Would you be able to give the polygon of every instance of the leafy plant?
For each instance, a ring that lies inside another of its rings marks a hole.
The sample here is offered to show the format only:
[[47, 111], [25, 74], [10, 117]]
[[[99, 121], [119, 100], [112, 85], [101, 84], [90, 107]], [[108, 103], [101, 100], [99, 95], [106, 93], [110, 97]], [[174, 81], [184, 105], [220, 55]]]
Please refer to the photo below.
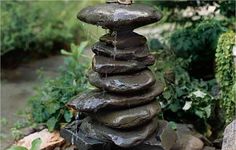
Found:
[[216, 78], [221, 88], [221, 100], [220, 102], [223, 109], [225, 110], [226, 114], [226, 121], [228, 122], [232, 121], [233, 118], [235, 114], [236, 108], [235, 110], [236, 100], [234, 97], [233, 88], [236, 79], [235, 72], [234, 63], [232, 53], [233, 46], [235, 45], [235, 33], [231, 31], [226, 33], [225, 33], [220, 36], [216, 51], [215, 57], [216, 65]]
[[31, 98], [30, 102], [32, 109], [32, 115], [35, 122], [40, 123], [45, 123], [50, 131], [54, 129], [59, 127], [60, 123], [65, 122], [70, 122], [73, 116], [72, 112], [68, 110], [65, 105], [72, 97], [83, 91], [87, 88], [87, 81], [85, 77], [85, 72], [88, 67], [88, 62], [86, 57], [83, 63], [80, 63], [83, 59], [82, 53], [88, 42], [82, 42], [79, 47], [78, 47], [73, 44], [71, 46], [71, 52], [67, 52], [64, 50], [62, 50], [62, 53], [67, 55], [67, 58], [65, 60], [65, 65], [61, 71], [61, 75], [55, 79], [47, 80], [36, 90], [36, 95]]
[[236, 7], [236, 3], [235, 0], [226, 0], [228, 1], [224, 0], [221, 0], [220, 3], [219, 7], [220, 11], [221, 14], [226, 16], [229, 17], [235, 17], [236, 12], [235, 5]]
[[42, 1], [38, 0], [30, 1], [25, 1], [15, 0], [13, 1], [1, 1], [1, 29], [0, 27], [1, 35], [1, 56], [12, 51], [32, 51], [46, 54], [50, 52], [55, 49], [63, 48], [67, 47], [67, 43], [77, 42], [79, 38], [83, 37], [84, 32], [82, 23], [77, 20], [76, 16], [80, 9], [86, 7], [86, 5], [96, 3], [101, 0], [89, 1], [85, 0], [77, 1]]
[[[208, 76], [209, 74], [213, 74], [214, 57], [218, 39], [221, 33], [225, 32], [226, 30], [221, 24], [219, 21], [212, 20], [208, 20], [200, 23], [195, 26], [193, 26], [186, 28], [178, 30], [172, 34], [169, 40], [170, 47], [174, 50], [175, 54], [179, 57], [181, 57], [186, 59], [190, 57], [191, 57], [190, 67], [189, 70], [194, 76], [199, 77]], [[199, 70], [201, 70], [201, 72], [195, 72]], [[207, 64], [209, 65], [204, 65]]]
[[[40, 146], [42, 142], [43, 141], [39, 138], [38, 138], [36, 139], [35, 139], [32, 141], [30, 150], [40, 150]], [[13, 146], [10, 148], [6, 150], [29, 150], [27, 148], [20, 146]]]
[[[43, 3], [34, 2], [26, 1], [3, 1], [1, 5], [1, 19], [2, 17], [1, 26], [1, 56], [8, 52], [14, 50], [25, 50], [23, 51], [34, 50], [40, 52], [45, 52], [45, 50], [51, 50], [54, 44], [58, 42], [63, 43], [71, 41], [73, 37], [73, 35], [68, 26], [59, 19], [59, 9], [60, 5], [64, 5], [62, 1], [57, 7], [50, 7], [51, 15], [47, 15], [48, 11], [45, 10]], [[32, 9], [27, 9], [30, 7]]]
[[[159, 58], [154, 66], [154, 70], [156, 74], [157, 78], [163, 81], [166, 85], [163, 93], [160, 99], [161, 104], [164, 118], [168, 120], [177, 122], [186, 123], [190, 123], [194, 124], [196, 128], [200, 131], [205, 133], [210, 137], [210, 127], [212, 124], [210, 120], [215, 117], [217, 120], [217, 114], [213, 114], [218, 103], [215, 92], [215, 89], [217, 85], [215, 80], [204, 81], [199, 79], [196, 79], [190, 76], [187, 70], [191, 61], [191, 57], [187, 60], [181, 58], [177, 58], [169, 49], [164, 51], [157, 51], [158, 58]], [[223, 123], [219, 121], [219, 129]]]

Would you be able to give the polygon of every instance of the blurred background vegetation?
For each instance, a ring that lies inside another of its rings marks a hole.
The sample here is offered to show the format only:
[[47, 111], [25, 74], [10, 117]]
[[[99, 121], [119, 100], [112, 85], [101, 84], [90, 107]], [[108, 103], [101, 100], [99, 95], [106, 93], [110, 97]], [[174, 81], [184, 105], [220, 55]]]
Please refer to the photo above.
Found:
[[[72, 43], [78, 43], [87, 36], [92, 39], [96, 39], [99, 37], [96, 33], [101, 31], [92, 26], [83, 24], [76, 19], [77, 13], [84, 7], [105, 1], [103, 0], [95, 0], [89, 1], [85, 0], [75, 1], [71, 0], [49, 1], [39, 0], [29, 1], [11, 0], [9, 1], [1, 1], [1, 57], [4, 64], [8, 64], [16, 62], [21, 62], [26, 59], [30, 59], [35, 58], [42, 57], [57, 53], [63, 48], [68, 49], [71, 42]], [[21, 57], [17, 57], [13, 60], [12, 56], [23, 56]], [[95, 31], [88, 34], [87, 35], [87, 31]]]
[[[159, 22], [136, 31], [147, 31], [148, 42], [151, 50], [158, 58], [155, 65], [152, 68], [156, 74], [165, 84], [165, 90], [161, 97], [158, 98], [161, 104], [163, 112], [161, 118], [180, 123], [189, 123], [194, 124], [196, 129], [211, 139], [215, 139], [220, 136], [225, 125], [234, 119], [235, 106], [236, 102], [235, 95], [236, 91], [235, 72], [233, 65], [232, 49], [235, 44], [235, 31], [236, 19], [235, 0], [214, 0], [210, 1], [196, 0], [165, 0], [161, 1], [147, 0], [136, 0], [135, 3], [143, 3], [152, 5], [163, 12], [163, 19]], [[70, 122], [73, 118], [73, 114], [65, 106], [69, 99], [89, 87], [85, 78], [85, 72], [90, 65], [88, 60], [83, 64], [77, 62], [84, 58], [82, 53], [87, 45], [91, 45], [105, 32], [99, 28], [95, 26], [86, 25], [76, 19], [76, 15], [78, 11], [86, 6], [104, 2], [104, 0], [88, 0], [72, 1], [68, 0], [60, 1], [3, 1], [1, 4], [1, 51], [2, 65], [12, 64], [41, 57], [57, 54], [63, 49], [62, 53], [67, 55], [64, 66], [59, 77], [55, 79], [45, 80], [44, 84], [36, 89], [35, 96], [30, 98], [30, 104], [32, 111], [28, 115], [31, 121], [38, 124], [43, 123], [51, 130], [58, 129], [63, 123]], [[155, 29], [159, 29], [158, 36], [149, 36]], [[81, 42], [87, 40], [89, 42]]]

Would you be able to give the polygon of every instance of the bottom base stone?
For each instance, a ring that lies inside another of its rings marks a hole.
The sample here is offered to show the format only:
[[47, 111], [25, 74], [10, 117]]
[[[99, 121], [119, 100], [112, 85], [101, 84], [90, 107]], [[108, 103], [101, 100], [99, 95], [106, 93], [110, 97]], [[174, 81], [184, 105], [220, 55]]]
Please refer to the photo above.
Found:
[[[61, 129], [60, 133], [63, 138], [65, 138], [66, 141], [74, 145], [80, 150], [124, 150], [124, 148], [121, 148], [115, 145], [114, 143], [106, 141], [102, 141], [95, 139], [87, 137], [85, 135], [82, 131], [77, 129], [77, 127], [79, 127], [81, 123], [82, 122], [80, 122], [75, 121], [70, 124], [68, 124], [65, 128]], [[162, 135], [160, 135], [160, 130], [157, 133], [151, 137], [141, 144], [137, 146], [130, 148], [125, 148], [125, 150], [164, 150], [166, 146], [161, 142], [160, 142]], [[161, 129], [163, 131], [164, 135], [168, 134], [164, 141], [169, 140], [167, 145], [171, 146], [171, 148], [174, 143], [173, 143], [176, 139], [175, 133], [168, 129], [168, 132], [165, 131], [165, 129]], [[171, 131], [171, 133], [167, 133], [170, 131]], [[172, 136], [169, 135], [171, 134]]]

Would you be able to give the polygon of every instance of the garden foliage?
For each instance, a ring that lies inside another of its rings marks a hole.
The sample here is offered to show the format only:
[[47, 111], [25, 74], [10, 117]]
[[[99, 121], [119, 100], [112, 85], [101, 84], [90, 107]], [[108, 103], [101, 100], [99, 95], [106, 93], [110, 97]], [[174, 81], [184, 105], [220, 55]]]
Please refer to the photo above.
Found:
[[[186, 123], [194, 123], [196, 128], [200, 131], [205, 133], [209, 136], [211, 132], [211, 124], [210, 120], [215, 117], [217, 120], [218, 114], [214, 113], [216, 106], [217, 108], [218, 100], [216, 94], [217, 85], [214, 79], [207, 81], [196, 79], [190, 76], [187, 70], [188, 70], [190, 59], [186, 60], [181, 58], [177, 58], [170, 50], [156, 52], [158, 53], [158, 59], [154, 67], [156, 74], [157, 78], [159, 78], [166, 84], [165, 89], [162, 95], [159, 99], [161, 102], [162, 109], [164, 118], [171, 121]], [[217, 129], [222, 126], [223, 122], [219, 122]]]
[[85, 76], [86, 70], [88, 67], [88, 63], [86, 58], [82, 63], [82, 53], [84, 49], [88, 42], [82, 42], [79, 47], [78, 47], [73, 44], [71, 46], [71, 52], [67, 52], [63, 50], [62, 53], [67, 55], [67, 58], [65, 60], [65, 66], [62, 68], [60, 76], [54, 79], [45, 80], [43, 84], [37, 88], [35, 96], [30, 99], [30, 103], [32, 108], [32, 116], [34, 121], [38, 123], [45, 123], [50, 131], [54, 129], [59, 127], [60, 123], [66, 122], [70, 122], [73, 116], [72, 112], [66, 107], [66, 103], [74, 96], [85, 90], [87, 87], [87, 82]]
[[[203, 77], [213, 73], [215, 52], [217, 46], [217, 42], [219, 37], [221, 33], [225, 32], [226, 30], [221, 23], [221, 22], [214, 20], [207, 20], [193, 26], [178, 30], [171, 35], [170, 40], [169, 39], [171, 49], [174, 50], [175, 54], [179, 57], [185, 58], [186, 59], [190, 57], [191, 57], [191, 65], [189, 69], [193, 72], [194, 72], [193, 75], [197, 77]], [[200, 73], [195, 73], [196, 71]], [[201, 70], [201, 72], [198, 71]]]
[[50, 53], [52, 50], [66, 47], [70, 43], [75, 42], [80, 37], [83, 32], [82, 25], [76, 18], [78, 11], [88, 5], [88, 1], [84, 0], [78, 3], [77, 1], [37, 1], [39, 0], [31, 1], [22, 1], [17, 0], [13, 1], [5, 1], [1, 2], [1, 29], [0, 27], [1, 35], [1, 56], [11, 51], [31, 51], [43, 53]]
[[236, 78], [234, 64], [232, 53], [233, 46], [235, 46], [236, 45], [235, 40], [235, 33], [231, 31], [223, 34], [220, 36], [216, 51], [215, 58], [216, 56], [216, 78], [221, 88], [221, 94], [220, 99], [221, 105], [224, 110], [226, 113], [226, 121], [229, 122], [234, 118], [236, 110], [235, 108], [236, 102], [233, 91], [233, 87], [236, 82], [235, 83]]
[[235, 17], [236, 15], [236, 8], [235, 10], [236, 5], [236, 1], [234, 0], [221, 0], [220, 3], [219, 7], [220, 11], [221, 14], [228, 17]]

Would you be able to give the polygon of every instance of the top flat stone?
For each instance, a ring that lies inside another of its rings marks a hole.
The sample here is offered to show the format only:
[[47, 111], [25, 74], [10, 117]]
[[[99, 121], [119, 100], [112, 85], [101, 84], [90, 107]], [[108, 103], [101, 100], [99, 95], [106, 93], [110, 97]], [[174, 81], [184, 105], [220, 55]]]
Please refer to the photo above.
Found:
[[118, 30], [132, 30], [136, 28], [150, 24], [156, 22], [160, 20], [162, 15], [159, 11], [152, 7], [145, 5], [137, 4], [127, 5], [123, 5], [115, 3], [112, 3], [108, 4], [102, 4], [94, 6], [91, 6], [81, 10], [77, 16], [80, 20], [87, 23], [101, 26], [104, 28], [106, 28], [117, 31]]

